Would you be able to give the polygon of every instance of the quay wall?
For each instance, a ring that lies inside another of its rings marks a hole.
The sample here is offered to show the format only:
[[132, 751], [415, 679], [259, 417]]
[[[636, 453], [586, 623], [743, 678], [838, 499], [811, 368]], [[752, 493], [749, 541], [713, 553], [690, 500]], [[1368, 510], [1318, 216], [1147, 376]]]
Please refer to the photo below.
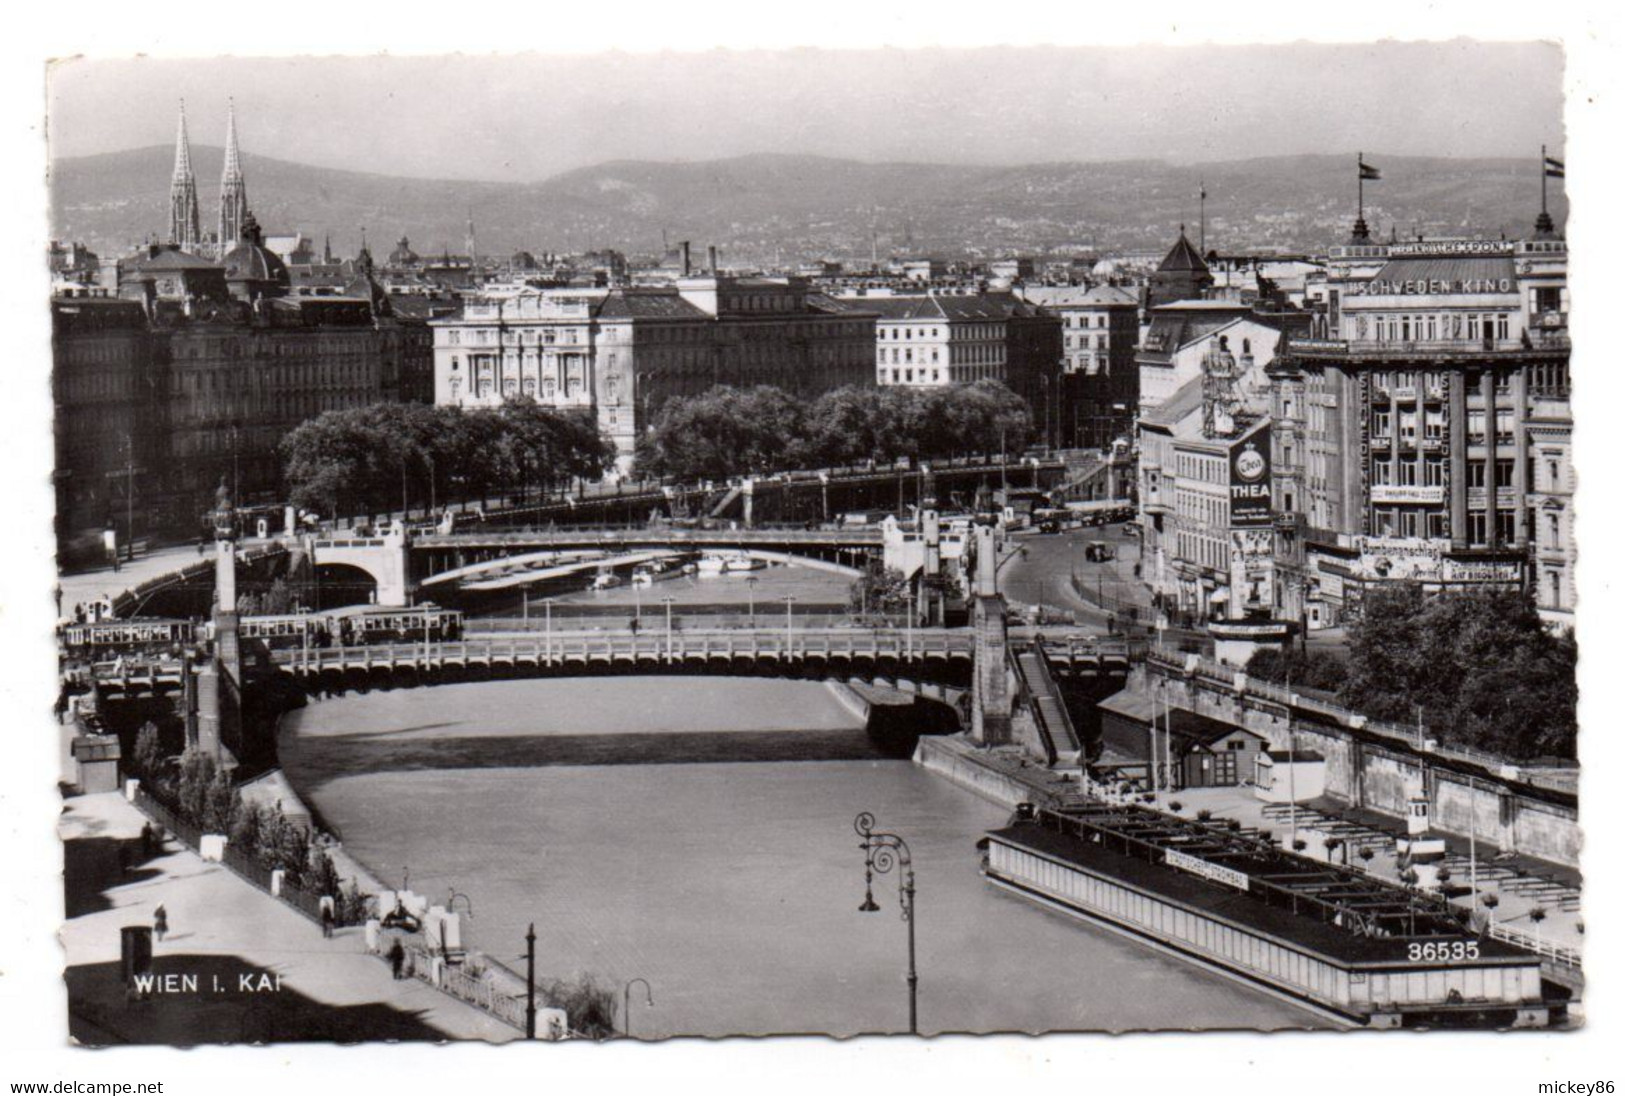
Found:
[[[1456, 835], [1472, 834], [1498, 848], [1577, 868], [1582, 842], [1578, 813], [1572, 797], [1509, 779], [1483, 765], [1473, 765], [1352, 726], [1345, 726], [1313, 711], [1298, 711], [1289, 722], [1296, 750], [1318, 752], [1326, 758], [1326, 794], [1354, 806], [1404, 819], [1412, 798], [1431, 798], [1434, 828]], [[1223, 722], [1243, 726], [1265, 737], [1274, 751], [1288, 747], [1289, 725], [1285, 703], [1209, 675], [1149, 662], [1135, 667], [1127, 682], [1130, 689], [1155, 692], [1171, 704]]]
[[914, 756], [915, 763], [957, 785], [994, 802], [1013, 809], [1018, 803], [1029, 802], [1045, 805], [1054, 797], [1045, 790], [993, 765], [985, 755], [973, 745], [959, 738], [921, 736]]

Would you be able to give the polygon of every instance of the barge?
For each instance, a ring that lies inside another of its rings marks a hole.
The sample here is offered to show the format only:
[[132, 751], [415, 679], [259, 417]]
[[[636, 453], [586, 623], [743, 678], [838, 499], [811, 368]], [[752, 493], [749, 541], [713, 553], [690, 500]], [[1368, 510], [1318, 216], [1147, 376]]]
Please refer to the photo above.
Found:
[[1287, 853], [1260, 834], [1234, 829], [1222, 821], [1187, 820], [1134, 806], [1099, 804], [1042, 811], [1024, 802], [1006, 827], [986, 834], [984, 872], [989, 881], [1022, 897], [1075, 916], [1272, 992], [1347, 1026], [1492, 1028], [1543, 1027], [1565, 1020], [1569, 991], [1542, 979], [1539, 955], [1472, 931], [1445, 902], [1355, 871]]

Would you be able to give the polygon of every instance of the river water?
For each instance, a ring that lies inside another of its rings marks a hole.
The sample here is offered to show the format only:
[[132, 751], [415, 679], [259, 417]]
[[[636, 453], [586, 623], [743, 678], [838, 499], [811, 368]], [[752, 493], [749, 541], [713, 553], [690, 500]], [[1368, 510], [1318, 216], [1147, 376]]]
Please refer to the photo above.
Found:
[[1315, 1019], [1292, 1006], [998, 891], [980, 878], [975, 841], [1008, 812], [905, 761], [885, 760], [868, 748], [858, 720], [823, 684], [790, 681], [643, 677], [482, 683], [356, 695], [317, 703], [285, 720], [281, 749], [287, 773], [359, 859], [390, 884], [409, 871], [412, 888], [438, 898], [451, 886], [473, 901], [468, 943], [521, 971], [526, 924], [535, 921], [539, 976], [590, 974], [615, 987], [640, 976], [654, 986], [653, 1009], [634, 991], [631, 1028], [638, 1037], [816, 1032], [843, 1035], [907, 1030], [906, 926], [899, 918], [896, 874], [876, 879], [877, 913], [859, 913], [865, 880], [852, 817], [864, 809], [911, 844], [917, 875], [921, 1032], [1304, 1027]]

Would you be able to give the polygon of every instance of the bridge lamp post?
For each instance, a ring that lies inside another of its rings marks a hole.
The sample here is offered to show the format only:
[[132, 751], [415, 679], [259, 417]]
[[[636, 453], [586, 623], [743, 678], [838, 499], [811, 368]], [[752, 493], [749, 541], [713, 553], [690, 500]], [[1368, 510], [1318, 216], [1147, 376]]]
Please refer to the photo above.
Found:
[[786, 607], [786, 658], [790, 657], [793, 651], [793, 605], [797, 599], [794, 595], [787, 595], [783, 597]]
[[646, 1002], [649, 1008], [655, 1007], [652, 997], [652, 988], [646, 979], [637, 976], [626, 983], [623, 992], [623, 1035], [628, 1038], [632, 1037], [630, 1021], [630, 1012], [631, 990], [634, 985], [641, 984], [646, 992]]
[[674, 596], [667, 595], [662, 598], [665, 607], [666, 621], [666, 638], [667, 658], [668, 662], [672, 660], [674, 647], [673, 640], [673, 624], [672, 607], [675, 600]]
[[753, 628], [755, 623], [754, 602], [754, 591], [755, 587], [759, 581], [755, 576], [746, 576], [750, 624]]
[[551, 666], [553, 659], [553, 653], [551, 635], [551, 609], [553, 602], [553, 598], [544, 598], [545, 624], [544, 628], [546, 656], [547, 661]]
[[897, 834], [874, 831], [875, 817], [866, 811], [856, 815], [853, 827], [862, 840], [859, 847], [865, 853], [865, 898], [858, 908], [860, 912], [870, 913], [880, 911], [872, 895], [872, 883], [875, 875], [888, 873], [895, 868], [900, 869], [899, 890], [901, 916], [907, 927], [908, 962], [907, 981], [909, 996], [909, 1034], [917, 1036], [917, 1000], [918, 978], [916, 967], [915, 928], [915, 881], [910, 850], [905, 840]]

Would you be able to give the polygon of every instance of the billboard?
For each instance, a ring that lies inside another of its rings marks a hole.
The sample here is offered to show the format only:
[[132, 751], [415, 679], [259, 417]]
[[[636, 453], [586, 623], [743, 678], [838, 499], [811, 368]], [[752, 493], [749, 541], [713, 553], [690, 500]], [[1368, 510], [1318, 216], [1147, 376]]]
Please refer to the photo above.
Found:
[[1270, 441], [1269, 428], [1266, 426], [1250, 434], [1230, 450], [1230, 523], [1232, 527], [1264, 526], [1271, 523]]

